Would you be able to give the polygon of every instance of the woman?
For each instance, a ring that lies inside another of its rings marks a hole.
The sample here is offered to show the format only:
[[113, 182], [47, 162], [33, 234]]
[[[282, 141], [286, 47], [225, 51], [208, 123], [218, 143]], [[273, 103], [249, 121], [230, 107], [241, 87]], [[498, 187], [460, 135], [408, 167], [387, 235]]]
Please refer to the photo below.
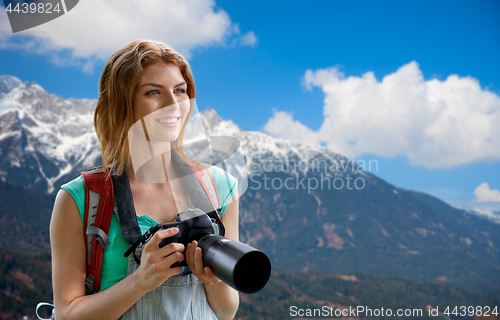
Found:
[[[210, 319], [232, 319], [237, 311], [239, 300], [238, 292], [219, 280], [210, 268], [203, 267], [201, 251], [195, 240], [186, 247], [179, 243], [172, 243], [161, 248], [157, 247], [161, 240], [173, 236], [178, 232], [177, 227], [159, 231], [144, 245], [140, 265], [130, 271], [128, 259], [123, 257], [124, 252], [129, 246], [122, 237], [118, 220], [114, 214], [108, 235], [110, 243], [104, 254], [101, 284], [101, 291], [91, 295], [85, 295], [86, 255], [82, 222], [85, 199], [83, 179], [80, 177], [61, 187], [56, 198], [50, 226], [55, 314], [57, 319], [118, 319], [130, 309], [134, 309], [141, 298], [147, 300], [148, 293], [168, 283], [191, 277], [189, 291], [174, 288], [169, 294], [176, 295], [178, 291], [184, 293], [174, 298], [185, 304], [170, 303], [169, 298], [161, 297], [163, 312], [173, 318], [183, 314], [187, 317]], [[172, 144], [184, 159], [182, 152], [182, 137], [193, 108], [192, 100], [195, 96], [195, 87], [190, 69], [184, 58], [163, 44], [149, 41], [135, 41], [113, 54], [106, 63], [100, 79], [99, 96], [94, 119], [96, 131], [100, 142], [104, 167], [112, 169], [113, 174], [120, 175], [127, 172], [138, 222], [142, 232], [158, 223], [172, 222], [178, 213], [184, 211], [189, 205], [182, 179], [174, 179], [175, 171], [169, 157], [163, 157], [166, 183], [146, 183], [137, 178], [131, 160], [127, 134], [133, 124], [140, 120], [146, 127], [146, 116], [163, 109], [164, 115], [153, 120], [162, 127], [158, 132], [149, 131], [148, 141], [164, 146]], [[231, 188], [219, 191], [220, 180], [227, 179], [212, 167], [210, 171], [220, 196], [231, 199], [223, 207], [222, 221], [226, 230], [225, 238], [238, 240], [238, 206], [235, 181], [230, 181]], [[180, 267], [171, 268], [171, 264], [185, 260], [192, 271], [192, 276], [177, 276], [181, 271]], [[158, 312], [145, 307], [143, 302], [141, 312]], [[188, 294], [197, 288], [202, 288], [201, 294]], [[196, 311], [176, 310], [186, 308], [186, 303]], [[195, 297], [190, 303], [184, 300]], [[202, 305], [209, 306], [207, 312]]]

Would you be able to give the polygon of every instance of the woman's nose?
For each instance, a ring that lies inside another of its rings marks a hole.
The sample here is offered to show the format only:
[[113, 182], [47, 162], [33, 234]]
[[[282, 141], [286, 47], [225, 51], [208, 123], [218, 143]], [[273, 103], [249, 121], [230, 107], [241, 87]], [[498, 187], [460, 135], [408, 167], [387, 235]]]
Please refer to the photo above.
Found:
[[177, 98], [173, 92], [170, 92], [170, 94], [166, 96], [165, 100], [163, 104], [165, 106], [162, 108], [175, 109], [179, 109], [179, 102]]

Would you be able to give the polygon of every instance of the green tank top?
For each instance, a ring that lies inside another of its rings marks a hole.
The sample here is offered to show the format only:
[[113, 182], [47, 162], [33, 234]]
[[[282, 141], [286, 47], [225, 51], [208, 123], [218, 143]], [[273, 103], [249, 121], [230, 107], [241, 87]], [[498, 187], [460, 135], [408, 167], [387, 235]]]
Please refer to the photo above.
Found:
[[[101, 282], [100, 291], [107, 289], [123, 279], [127, 276], [127, 264], [128, 258], [124, 257], [124, 253], [130, 246], [122, 237], [120, 225], [117, 217], [113, 213], [108, 235], [110, 243], [104, 253], [101, 274]], [[232, 197], [237, 189], [237, 180], [229, 174], [226, 174], [222, 169], [212, 166], [209, 170], [217, 189], [220, 201], [222, 211], [221, 215], [223, 215]], [[83, 224], [85, 205], [85, 189], [83, 175], [61, 186], [61, 188], [69, 192], [77, 205]], [[146, 232], [149, 228], [159, 224], [147, 215], [142, 216], [137, 216], [138, 223], [142, 233]]]

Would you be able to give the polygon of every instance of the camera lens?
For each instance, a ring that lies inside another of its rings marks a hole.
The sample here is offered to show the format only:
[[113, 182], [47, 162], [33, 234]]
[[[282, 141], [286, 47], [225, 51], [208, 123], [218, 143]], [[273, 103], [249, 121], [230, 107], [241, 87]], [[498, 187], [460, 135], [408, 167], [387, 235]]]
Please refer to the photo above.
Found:
[[211, 267], [217, 277], [230, 286], [241, 292], [249, 294], [254, 293], [262, 289], [268, 281], [271, 273], [271, 264], [268, 257], [262, 252], [252, 247], [238, 241], [232, 241], [220, 236], [211, 235], [200, 239], [199, 244], [203, 251], [203, 259], [205, 265]]

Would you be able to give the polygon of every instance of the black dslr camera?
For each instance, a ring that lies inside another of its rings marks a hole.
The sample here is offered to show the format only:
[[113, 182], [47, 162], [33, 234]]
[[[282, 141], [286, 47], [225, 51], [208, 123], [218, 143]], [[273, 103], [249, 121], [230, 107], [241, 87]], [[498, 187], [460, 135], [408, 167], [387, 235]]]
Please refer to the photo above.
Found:
[[[141, 242], [143, 243], [158, 231], [170, 228], [177, 227], [180, 231], [173, 236], [162, 240], [159, 245], [160, 248], [171, 243], [182, 243], [185, 247], [194, 240], [198, 241], [198, 245], [202, 250], [202, 258], [204, 266], [211, 267], [217, 277], [224, 282], [239, 291], [248, 294], [254, 293], [260, 290], [265, 286], [269, 279], [271, 271], [271, 264], [269, 258], [262, 252], [239, 241], [232, 241], [222, 236], [218, 235], [218, 225], [204, 212], [198, 209], [189, 209], [179, 214], [174, 222], [153, 227], [148, 230], [129, 251], [134, 249]], [[172, 267], [180, 266], [187, 267], [187, 263], [184, 259], [181, 263], [175, 263]]]

